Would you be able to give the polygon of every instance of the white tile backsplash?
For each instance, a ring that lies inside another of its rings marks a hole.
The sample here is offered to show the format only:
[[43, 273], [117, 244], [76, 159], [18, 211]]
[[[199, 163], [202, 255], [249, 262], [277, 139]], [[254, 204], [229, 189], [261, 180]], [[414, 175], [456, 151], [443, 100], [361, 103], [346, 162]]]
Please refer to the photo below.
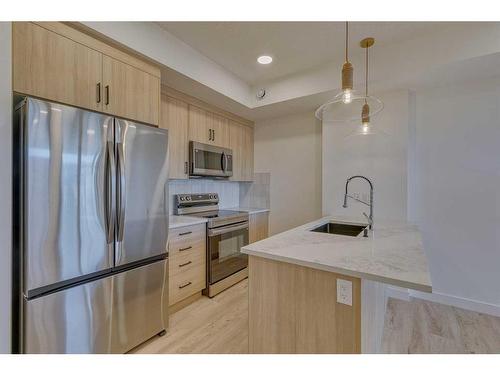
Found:
[[188, 180], [173, 180], [169, 181], [169, 213], [172, 214], [174, 210], [174, 200], [173, 198], [175, 194], [211, 193], [219, 193], [219, 204], [220, 208], [238, 207], [240, 204], [240, 183], [231, 181], [203, 179], [190, 179]]
[[241, 207], [264, 208], [270, 208], [270, 173], [254, 173], [254, 181], [252, 182], [241, 183], [239, 193], [239, 201]]

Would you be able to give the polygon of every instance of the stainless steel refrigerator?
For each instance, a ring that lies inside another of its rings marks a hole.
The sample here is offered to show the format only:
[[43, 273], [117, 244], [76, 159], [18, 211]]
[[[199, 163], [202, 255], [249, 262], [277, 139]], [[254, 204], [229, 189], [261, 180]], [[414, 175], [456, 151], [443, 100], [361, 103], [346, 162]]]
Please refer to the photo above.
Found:
[[16, 107], [14, 126], [14, 296], [15, 302], [13, 343], [18, 351], [26, 353], [123, 353], [155, 335], [164, 333], [167, 323], [168, 287], [167, 283], [168, 189], [167, 131], [107, 115], [27, 97]]

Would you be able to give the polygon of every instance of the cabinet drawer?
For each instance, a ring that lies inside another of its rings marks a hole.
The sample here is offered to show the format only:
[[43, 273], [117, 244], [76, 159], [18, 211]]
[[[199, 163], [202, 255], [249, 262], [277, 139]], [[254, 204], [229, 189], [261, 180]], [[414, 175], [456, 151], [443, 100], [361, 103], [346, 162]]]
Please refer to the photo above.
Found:
[[202, 248], [206, 246], [206, 224], [198, 224], [196, 225], [173, 229], [169, 231], [169, 255], [171, 258], [177, 254], [202, 246]]
[[193, 268], [201, 266], [206, 266], [206, 253], [205, 246], [197, 246], [190, 249], [170, 257], [169, 268], [169, 273], [170, 277], [175, 277], [178, 273], [185, 272]]
[[169, 275], [169, 305], [174, 304], [204, 289], [206, 285], [206, 269], [204, 264], [196, 266], [174, 275]]

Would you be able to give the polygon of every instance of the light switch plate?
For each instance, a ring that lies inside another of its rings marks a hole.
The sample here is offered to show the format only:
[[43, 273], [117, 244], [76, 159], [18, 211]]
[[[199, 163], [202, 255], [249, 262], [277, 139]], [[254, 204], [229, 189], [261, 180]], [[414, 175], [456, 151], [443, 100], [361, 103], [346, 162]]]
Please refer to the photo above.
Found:
[[337, 279], [337, 302], [351, 306], [352, 306], [352, 282], [347, 280], [339, 279]]

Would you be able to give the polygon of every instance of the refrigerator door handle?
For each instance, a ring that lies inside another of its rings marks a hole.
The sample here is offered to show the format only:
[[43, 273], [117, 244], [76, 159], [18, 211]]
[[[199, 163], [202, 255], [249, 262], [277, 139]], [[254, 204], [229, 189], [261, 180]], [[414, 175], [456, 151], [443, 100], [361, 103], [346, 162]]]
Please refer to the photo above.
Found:
[[106, 174], [106, 190], [105, 194], [106, 200], [105, 206], [106, 212], [106, 231], [107, 243], [110, 244], [114, 241], [114, 237], [116, 201], [115, 190], [116, 192], [116, 168], [114, 152], [114, 147], [113, 142], [109, 141], [106, 144], [106, 164], [105, 168]]
[[118, 191], [118, 224], [117, 231], [118, 229], [117, 241], [119, 242], [123, 241], [124, 235], [124, 227], [126, 198], [126, 184], [125, 171], [124, 148], [124, 144], [120, 142], [117, 145], [118, 171], [119, 175], [117, 193]]

